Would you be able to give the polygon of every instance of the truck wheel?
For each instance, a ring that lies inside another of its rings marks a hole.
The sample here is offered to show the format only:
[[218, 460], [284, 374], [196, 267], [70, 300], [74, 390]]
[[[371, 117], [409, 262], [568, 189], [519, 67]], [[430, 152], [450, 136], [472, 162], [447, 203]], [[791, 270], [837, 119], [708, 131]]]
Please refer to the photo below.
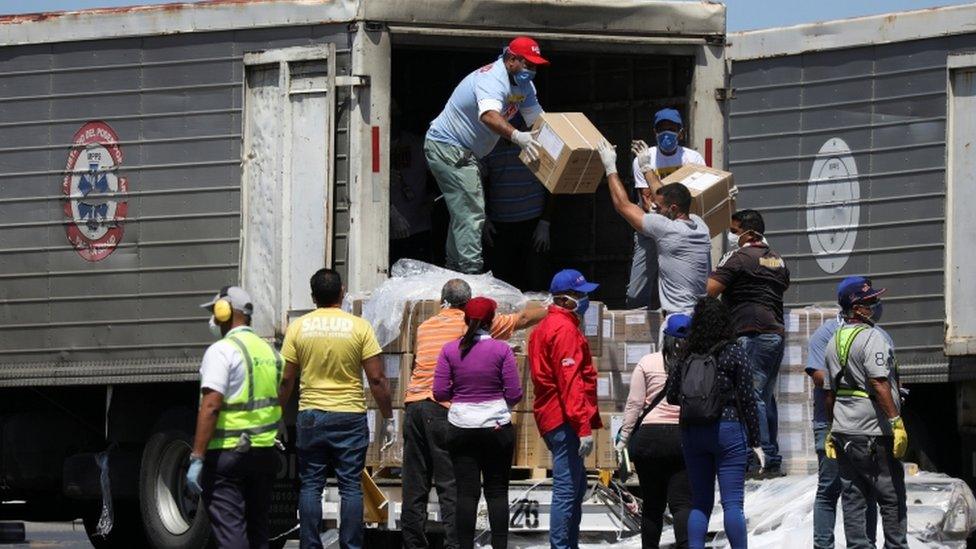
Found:
[[125, 549], [135, 547], [143, 547], [147, 545], [141, 517], [134, 501], [120, 500], [113, 500], [113, 527], [107, 536], [97, 535], [98, 522], [101, 514], [101, 503], [95, 503], [85, 508], [82, 519], [86, 534], [93, 547], [97, 549]]
[[210, 526], [200, 498], [192, 496], [186, 488], [185, 479], [190, 451], [190, 435], [181, 431], [172, 430], [155, 433], [151, 436], [144, 447], [140, 471], [140, 504], [147, 536], [155, 549], [202, 549], [208, 546], [210, 539]]

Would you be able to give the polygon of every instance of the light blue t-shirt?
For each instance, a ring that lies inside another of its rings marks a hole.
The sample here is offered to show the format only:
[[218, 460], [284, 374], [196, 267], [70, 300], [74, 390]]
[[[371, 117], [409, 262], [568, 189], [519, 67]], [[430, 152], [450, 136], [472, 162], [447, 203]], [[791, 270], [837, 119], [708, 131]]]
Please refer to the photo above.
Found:
[[474, 71], [465, 77], [454, 90], [442, 112], [432, 121], [426, 137], [433, 141], [445, 143], [470, 150], [478, 158], [482, 158], [492, 151], [500, 137], [481, 122], [480, 115], [489, 110], [496, 110], [508, 121], [520, 112], [528, 125], [533, 123], [541, 111], [532, 82], [513, 85], [501, 57], [494, 62]]
[[[843, 322], [839, 317], [826, 320], [811, 336], [809, 342], [808, 362], [805, 370], [809, 375], [818, 370], [826, 371], [826, 352], [828, 344]], [[825, 408], [825, 399], [826, 389], [815, 387], [813, 391], [813, 423], [827, 423], [827, 418]], [[889, 334], [879, 327], [876, 327], [886, 339], [888, 345], [893, 347], [893, 343]]]

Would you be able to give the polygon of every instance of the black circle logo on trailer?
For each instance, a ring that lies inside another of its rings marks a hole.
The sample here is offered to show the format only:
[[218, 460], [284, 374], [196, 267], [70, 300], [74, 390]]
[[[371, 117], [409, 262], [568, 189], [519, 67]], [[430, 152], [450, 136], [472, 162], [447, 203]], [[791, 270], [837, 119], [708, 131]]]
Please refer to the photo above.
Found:
[[827, 140], [821, 148], [813, 164], [807, 188], [807, 206], [806, 217], [809, 241], [817, 263], [824, 272], [833, 274], [841, 270], [848, 261], [857, 237], [860, 213], [860, 190], [856, 163], [849, 147], [843, 139], [834, 137]]
[[65, 199], [64, 207], [66, 235], [68, 239], [82, 258], [91, 262], [101, 261], [110, 255], [122, 240], [127, 207], [128, 180], [117, 173], [123, 161], [123, 154], [118, 142], [118, 136], [110, 126], [99, 120], [85, 123], [75, 134], [67, 160], [62, 188]]

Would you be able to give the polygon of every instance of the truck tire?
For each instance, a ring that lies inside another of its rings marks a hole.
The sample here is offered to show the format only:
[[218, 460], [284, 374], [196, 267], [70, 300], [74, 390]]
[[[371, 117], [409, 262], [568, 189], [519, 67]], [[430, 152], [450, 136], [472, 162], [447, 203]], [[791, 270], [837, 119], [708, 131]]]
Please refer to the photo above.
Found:
[[154, 549], [203, 549], [209, 547], [211, 535], [210, 525], [199, 496], [194, 497], [186, 490], [185, 479], [191, 447], [189, 434], [179, 430], [166, 430], [152, 435], [145, 445], [141, 461], [139, 490], [140, 496], [140, 506], [147, 536]]

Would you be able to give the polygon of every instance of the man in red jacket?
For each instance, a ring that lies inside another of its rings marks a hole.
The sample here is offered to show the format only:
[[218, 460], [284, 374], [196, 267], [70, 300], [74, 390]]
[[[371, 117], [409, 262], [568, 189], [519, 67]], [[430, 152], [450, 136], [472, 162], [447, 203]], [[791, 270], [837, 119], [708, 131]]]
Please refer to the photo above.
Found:
[[548, 315], [531, 334], [528, 347], [535, 398], [533, 406], [535, 421], [553, 457], [553, 488], [550, 521], [550, 546], [557, 549], [578, 547], [582, 502], [587, 487], [584, 460], [593, 450], [593, 429], [602, 427], [597, 404], [596, 374], [587, 340], [580, 328], [580, 323], [589, 305], [588, 294], [596, 290], [599, 285], [587, 282], [581, 273], [575, 270], [562, 270], [554, 276], [550, 289], [554, 299]]

